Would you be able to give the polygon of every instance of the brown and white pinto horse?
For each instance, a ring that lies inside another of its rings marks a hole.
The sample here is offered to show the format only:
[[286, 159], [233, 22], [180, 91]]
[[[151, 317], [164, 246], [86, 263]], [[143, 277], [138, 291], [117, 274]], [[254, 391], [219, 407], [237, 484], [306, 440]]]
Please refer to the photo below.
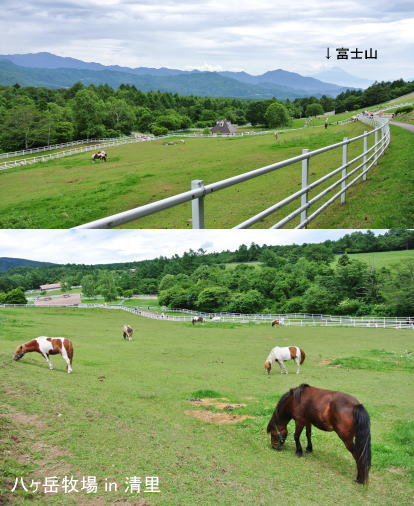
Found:
[[67, 365], [67, 372], [70, 373], [72, 372], [73, 344], [69, 339], [61, 337], [52, 337], [40, 336], [21, 345], [16, 349], [13, 359], [17, 361], [23, 357], [27, 352], [38, 352], [45, 358], [51, 371], [53, 369], [53, 365], [49, 359], [49, 355], [61, 354]]
[[300, 371], [300, 366], [304, 361], [306, 356], [304, 350], [296, 346], [291, 346], [287, 347], [274, 347], [269, 354], [266, 360], [264, 365], [267, 376], [268, 374], [269, 376], [273, 361], [279, 364], [282, 373], [289, 374], [283, 362], [290, 360], [294, 360], [296, 364], [297, 368], [296, 373], [298, 374]]
[[123, 333], [123, 338], [125, 339], [129, 339], [127, 340], [132, 341], [133, 332], [134, 332], [133, 328], [130, 326], [131, 325], [125, 324], [122, 329]]
[[370, 418], [364, 407], [355, 397], [343, 392], [321, 389], [302, 384], [298, 387], [292, 389], [281, 397], [275, 409], [266, 431], [271, 434], [271, 447], [277, 450], [281, 450], [288, 434], [287, 425], [291, 419], [295, 419], [295, 429], [294, 438], [296, 445], [296, 456], [301, 457], [303, 453], [300, 438], [303, 428], [306, 427], [307, 446], [305, 452], [312, 452], [311, 429], [312, 424], [323, 431], [335, 431], [355, 459], [357, 467], [357, 475], [356, 482], [366, 485], [371, 464], [371, 451]]
[[198, 322], [203, 323], [204, 321], [203, 317], [199, 316], [195, 317], [193, 317], [192, 320], [192, 324], [194, 325]]
[[282, 319], [275, 319], [277, 320], [273, 320], [271, 324], [272, 326], [272, 327], [276, 325], [284, 325], [284, 320]]
[[91, 156], [92, 161], [99, 160], [107, 162], [107, 155], [105, 151], [101, 150]]

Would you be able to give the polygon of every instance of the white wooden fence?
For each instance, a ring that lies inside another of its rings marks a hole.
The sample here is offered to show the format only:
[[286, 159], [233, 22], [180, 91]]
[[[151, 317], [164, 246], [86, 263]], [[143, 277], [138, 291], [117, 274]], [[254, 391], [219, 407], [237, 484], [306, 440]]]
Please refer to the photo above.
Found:
[[[112, 228], [187, 202], [192, 202], [192, 228], [197, 229], [204, 228], [204, 201], [206, 196], [210, 194], [291, 165], [300, 162], [302, 167], [301, 173], [302, 177], [301, 189], [252, 217], [232, 228], [238, 229], [247, 228], [251, 226], [294, 201], [300, 201], [298, 207], [269, 228], [281, 228], [299, 215], [299, 222], [295, 228], [304, 228], [325, 209], [338, 198], [343, 205], [346, 201], [346, 191], [359, 180], [365, 181], [369, 170], [376, 164], [390, 143], [390, 133], [388, 119], [377, 117], [367, 118], [363, 115], [358, 115], [359, 120], [375, 128], [371, 131], [366, 131], [361, 135], [312, 151], [304, 148], [301, 155], [207, 185], [201, 180], [192, 180], [191, 185], [191, 190], [142, 206], [85, 224], [74, 228], [81, 229]], [[342, 164], [332, 171], [309, 184], [310, 164], [312, 159], [324, 153], [336, 149], [342, 150]], [[362, 140], [362, 146], [361, 153], [350, 160], [348, 154], [348, 146]], [[309, 198], [311, 191], [328, 182], [328, 186], [317, 194]], [[311, 207], [324, 197], [328, 198], [317, 208], [312, 208], [312, 213], [308, 214]], [[372, 145], [368, 148], [368, 138], [373, 140]]]
[[139, 142], [150, 139], [130, 137], [125, 137], [123, 138], [116, 138], [104, 142], [100, 142], [96, 144], [89, 144], [83, 145], [62, 151], [55, 152], [41, 155], [29, 158], [9, 160], [5, 162], [0, 163], [0, 170], [2, 170], [29, 165], [40, 162], [43, 162], [68, 156], [84, 152], [93, 151], [107, 147], [110, 147]]
[[[202, 316], [206, 323], [211, 323], [210, 318], [219, 317], [222, 322], [247, 323], [251, 322], [270, 325], [273, 320], [278, 320], [282, 322], [282, 325], [291, 326], [312, 326], [335, 327], [354, 327], [377, 328], [404, 329], [414, 330], [414, 317], [361, 317], [314, 314], [299, 313], [277, 314], [251, 314], [229, 313], [206, 313], [183, 309], [169, 309], [161, 313], [148, 310], [146, 306], [128, 307], [128, 306], [105, 304], [90, 304], [82, 303], [78, 305], [59, 304], [37, 306], [32, 304], [0, 304], [0, 308], [17, 307], [35, 308], [39, 309], [64, 307], [69, 308], [94, 308], [126, 311], [132, 314], [148, 318], [166, 321], [183, 321], [188, 322], [192, 320], [193, 315]], [[168, 312], [177, 314], [166, 314]]]
[[118, 137], [114, 138], [106, 138], [94, 139], [96, 138], [78, 140], [69, 142], [50, 145], [32, 148], [16, 151], [4, 153], [0, 153], [0, 159], [9, 158], [14, 158], [31, 154], [42, 152], [51, 151], [74, 146], [90, 144], [94, 144], [94, 145], [115, 140], [119, 140], [127, 138], [129, 139], [129, 137]]

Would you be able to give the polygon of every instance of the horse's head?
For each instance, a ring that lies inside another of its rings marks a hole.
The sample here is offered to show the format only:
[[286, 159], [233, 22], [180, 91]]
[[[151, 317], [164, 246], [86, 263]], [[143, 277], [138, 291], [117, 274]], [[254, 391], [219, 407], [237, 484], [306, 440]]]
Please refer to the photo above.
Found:
[[24, 347], [25, 346], [21, 345], [16, 349], [14, 356], [13, 355], [13, 359], [17, 361], [17, 360], [21, 359], [24, 355], [25, 354]]
[[271, 363], [270, 361], [266, 361], [264, 365], [265, 371], [265, 372], [268, 376], [270, 373], [271, 367]]
[[283, 445], [287, 437], [288, 433], [287, 429], [285, 425], [277, 424], [276, 424], [274, 428], [271, 430], [271, 447], [276, 450], [281, 451], [283, 447]]

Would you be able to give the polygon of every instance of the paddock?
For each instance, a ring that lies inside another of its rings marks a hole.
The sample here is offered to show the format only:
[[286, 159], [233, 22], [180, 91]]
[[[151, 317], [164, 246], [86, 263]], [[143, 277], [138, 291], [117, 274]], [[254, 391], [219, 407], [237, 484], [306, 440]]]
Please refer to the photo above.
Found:
[[[21, 474], [35, 480], [49, 476], [95, 476], [100, 484], [97, 495], [107, 501], [132, 500], [124, 490], [126, 477], [142, 477], [142, 490], [133, 500], [147, 499], [151, 504], [271, 504], [276, 498], [287, 504], [330, 504], [334, 496], [337, 504], [389, 504], [396, 501], [406, 505], [411, 499], [408, 473], [409, 459], [401, 461], [405, 446], [397, 442], [402, 430], [412, 426], [412, 359], [403, 358], [411, 346], [412, 333], [394, 329], [364, 328], [285, 327], [276, 335], [270, 326], [231, 323], [220, 326], [192, 326], [190, 322], [156, 320], [130, 315], [129, 322], [144, 338], [130, 342], [126, 355], [124, 343], [113, 338], [125, 322], [125, 312], [98, 309], [66, 308], [1, 308], [0, 313], [0, 365], [2, 372], [0, 400], [6, 408], [5, 436], [9, 470], [24, 470], [24, 462], [31, 461], [33, 466]], [[293, 435], [285, 441], [286, 452], [275, 452], [270, 447], [266, 427], [276, 403], [282, 394], [301, 382], [353, 394], [367, 408], [372, 424], [373, 461], [368, 488], [362, 491], [350, 478], [354, 474], [355, 462], [334, 433], [313, 432], [314, 453], [302, 459], [295, 458]], [[67, 375], [63, 361], [55, 359], [52, 389], [50, 374], [41, 356], [29, 354], [21, 361], [13, 363], [11, 355], [18, 344], [40, 334], [65, 336], [71, 339], [76, 350], [76, 365], [73, 374]], [[274, 345], [286, 346], [293, 342], [306, 349], [306, 361], [300, 375], [263, 375], [263, 359]], [[35, 437], [52, 456], [49, 463], [35, 460], [36, 448], [28, 444]], [[145, 477], [158, 476], [160, 493], [145, 493]], [[119, 491], [104, 492], [105, 477], [119, 484]], [[74, 502], [87, 497], [83, 491], [68, 495]], [[14, 481], [10, 475], [6, 480], [7, 490], [13, 486]], [[195, 403], [190, 400], [208, 398], [211, 402]], [[61, 490], [54, 499], [67, 498]], [[297, 476], [301, 476], [302, 487], [297, 487]], [[225, 417], [232, 419], [230, 423], [222, 423]], [[52, 430], [58, 422], [60, 431]]]

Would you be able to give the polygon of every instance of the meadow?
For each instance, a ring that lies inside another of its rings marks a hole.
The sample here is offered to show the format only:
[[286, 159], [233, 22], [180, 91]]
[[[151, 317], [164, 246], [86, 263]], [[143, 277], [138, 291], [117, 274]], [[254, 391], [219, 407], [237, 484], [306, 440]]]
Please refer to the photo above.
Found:
[[[314, 149], [361, 134], [368, 127], [357, 123], [329, 127], [327, 131], [320, 127], [283, 133], [276, 142], [272, 134], [240, 138], [187, 139], [185, 144], [163, 146], [162, 140], [110, 148], [108, 163], [92, 163], [87, 153], [25, 167], [10, 169], [0, 172], [0, 227], [5, 228], [68, 228], [152, 202], [190, 189], [191, 179], [202, 179], [207, 184], [300, 154], [303, 148]], [[409, 147], [410, 137], [405, 138], [401, 132], [395, 132], [395, 138], [387, 154], [389, 163], [382, 162], [370, 173], [367, 184], [358, 183], [350, 194], [362, 211], [355, 214], [355, 208], [337, 205], [335, 211], [330, 211], [310, 224], [319, 228], [342, 227], [350, 221], [358, 221], [358, 226], [402, 226], [404, 220], [411, 221], [406, 209], [408, 203], [399, 198], [399, 206], [395, 206], [395, 194], [402, 195], [411, 182], [400, 178], [406, 173], [411, 154]], [[299, 188], [301, 180], [300, 164], [296, 164], [208, 196], [206, 203], [206, 228], [229, 228], [273, 204]], [[128, 224], [125, 228], [191, 228], [191, 205], [187, 203]], [[310, 164], [310, 183], [340, 164], [342, 155], [340, 149], [323, 154]], [[258, 229], [269, 227], [295, 207], [295, 203], [257, 224]], [[378, 205], [375, 195], [378, 179], [393, 190], [389, 196], [382, 190]], [[357, 149], [361, 149], [362, 141], [350, 145], [349, 156], [355, 155]], [[387, 212], [365, 212], [364, 202], [369, 210], [372, 205]], [[392, 149], [399, 159], [390, 167]], [[226, 202], [226, 214], [221, 211]], [[295, 226], [295, 219], [288, 226]]]
[[[194, 327], [189, 323], [148, 320], [116, 310], [7, 308], [0, 310], [0, 384], [2, 444], [1, 495], [7, 504], [61, 504], [212, 505], [259, 504], [316, 505], [325, 504], [364, 505], [411, 504], [414, 475], [412, 444], [413, 378], [412, 331], [373, 329], [274, 327], [268, 325], [211, 323]], [[319, 387], [349, 392], [361, 401], [371, 416], [373, 463], [368, 487], [356, 485], [354, 460], [334, 433], [313, 430], [314, 452], [299, 459], [294, 454], [293, 423], [283, 452], [272, 451], [266, 427], [277, 401], [284, 392], [304, 382]], [[41, 355], [27, 354], [18, 363], [10, 360], [16, 346], [38, 335], [66, 336], [74, 342], [73, 374], [67, 374], [61, 356], [51, 357], [56, 369], [50, 372]], [[96, 493], [74, 492], [42, 493], [11, 489], [19, 476], [27, 484], [53, 476], [80, 479], [84, 476], [96, 477], [99, 486]], [[269, 377], [264, 375], [263, 363], [270, 349], [276, 345], [300, 345], [307, 353], [300, 376], [292, 373], [295, 369], [292, 363], [286, 363], [290, 374], [282, 376], [275, 368]], [[195, 398], [225, 398], [224, 403], [246, 404], [230, 411], [209, 405], [197, 405]], [[191, 415], [200, 410], [202, 418], [251, 416], [234, 424], [212, 423]], [[130, 477], [142, 477], [141, 493], [124, 492]], [[159, 493], [145, 493], [145, 477], [159, 477]], [[126, 343], [121, 336], [121, 327], [126, 321], [135, 328], [134, 340]], [[119, 491], [105, 492], [105, 482], [118, 483]]]

